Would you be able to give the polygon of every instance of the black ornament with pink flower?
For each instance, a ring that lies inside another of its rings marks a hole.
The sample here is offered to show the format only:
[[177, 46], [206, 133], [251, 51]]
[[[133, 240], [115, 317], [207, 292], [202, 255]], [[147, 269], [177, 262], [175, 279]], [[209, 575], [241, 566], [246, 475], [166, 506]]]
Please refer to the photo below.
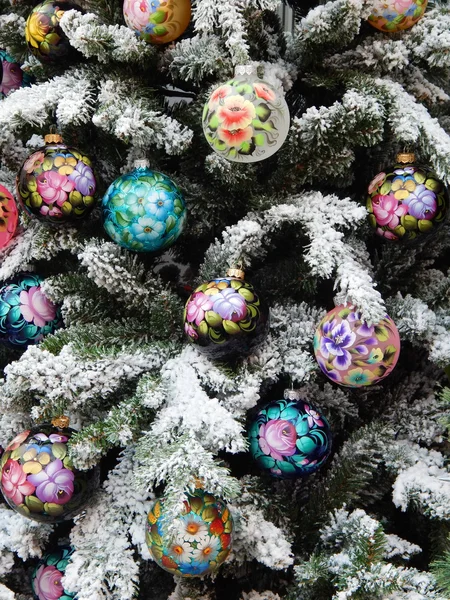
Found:
[[50, 424], [43, 424], [35, 428], [23, 432], [14, 438], [7, 447], [1, 459], [1, 469], [0, 488], [6, 501], [16, 512], [33, 520], [41, 522], [54, 523], [71, 519], [84, 509], [93, 493], [99, 484], [99, 469], [95, 468], [85, 471], [75, 469], [69, 456], [67, 443], [76, 431], [70, 428], [59, 429]]
[[228, 277], [211, 280], [197, 287], [186, 303], [184, 314], [184, 324], [185, 332], [189, 339], [201, 352], [214, 359], [227, 359], [242, 355], [248, 355], [264, 340], [267, 334], [269, 325], [269, 310], [252, 285], [240, 278]]

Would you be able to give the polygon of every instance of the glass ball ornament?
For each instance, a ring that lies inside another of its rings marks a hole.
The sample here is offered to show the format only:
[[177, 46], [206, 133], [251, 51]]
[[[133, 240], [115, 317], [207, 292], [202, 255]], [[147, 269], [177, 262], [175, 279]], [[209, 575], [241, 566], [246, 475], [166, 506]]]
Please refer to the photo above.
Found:
[[386, 315], [381, 321], [374, 325], [368, 325], [362, 318], [361, 313], [350, 306], [339, 305], [327, 313], [317, 327], [314, 338], [314, 350], [316, 359], [323, 373], [331, 380], [343, 386], [356, 388], [371, 385], [378, 383], [392, 372], [398, 360], [400, 352], [400, 340], [399, 333], [392, 319]]
[[277, 478], [294, 478], [308, 475], [318, 470], [326, 461], [330, 454], [332, 445], [332, 436], [330, 427], [325, 417], [304, 398], [299, 390], [285, 390], [284, 399], [273, 401], [260, 410], [251, 425], [248, 434], [250, 445], [250, 452], [260, 468]]
[[45, 554], [37, 564], [32, 574], [31, 581], [35, 600], [73, 600], [76, 596], [76, 592], [72, 593], [65, 590], [61, 581], [74, 550], [71, 546], [59, 546], [51, 552]]
[[448, 213], [450, 202], [449, 192], [447, 187], [429, 167], [418, 166], [413, 164], [415, 160], [414, 154], [399, 154], [397, 158], [397, 164], [378, 174], [370, 183], [368, 189], [367, 207], [369, 223], [378, 235], [388, 240], [395, 241], [409, 241], [433, 233], [444, 221]]
[[23, 432], [14, 438], [7, 447], [1, 459], [1, 472], [0, 489], [6, 501], [13, 510], [26, 517], [39, 522], [54, 523], [70, 520], [86, 507], [94, 491], [99, 486], [99, 471], [98, 466], [85, 472], [75, 469], [68, 455], [67, 443], [76, 431], [68, 426], [68, 417], [62, 417]]
[[373, 13], [368, 17], [368, 23], [375, 28], [381, 31], [391, 33], [409, 29], [423, 17], [427, 6], [428, 0], [378, 0], [373, 7]]
[[194, 344], [200, 352], [213, 359], [227, 359], [242, 355], [249, 355], [257, 346], [263, 342], [268, 332], [269, 324], [269, 309], [251, 284], [244, 280], [245, 274], [239, 269], [229, 269], [225, 278], [218, 278], [203, 284], [196, 288], [187, 301], [184, 313], [184, 330], [190, 342]]
[[63, 142], [61, 136], [56, 134], [50, 134], [45, 137], [45, 146], [32, 154], [23, 163], [16, 178], [17, 194], [22, 206], [27, 214], [34, 218], [49, 224], [73, 224], [86, 218], [90, 213], [95, 205], [97, 183], [90, 159], [75, 148], [66, 146]]
[[46, 335], [51, 334], [63, 326], [60, 308], [48, 299], [41, 290], [42, 277], [33, 273], [23, 273], [18, 275], [9, 282], [5, 282], [0, 288], [0, 343], [17, 348], [39, 343]]
[[123, 13], [126, 24], [131, 29], [135, 31], [136, 35], [147, 42], [154, 44], [163, 44], [173, 41], [182, 35], [188, 26], [191, 18], [191, 5], [190, 0], [124, 0], [123, 9]]
[[204, 135], [214, 151], [230, 161], [248, 163], [264, 160], [279, 150], [288, 135], [290, 120], [289, 110], [281, 89], [259, 78], [255, 66], [236, 66], [234, 78], [221, 85], [214, 90], [204, 107], [202, 121]]
[[3, 98], [7, 96], [13, 91], [22, 87], [29, 86], [32, 81], [32, 77], [27, 72], [23, 71], [20, 64], [4, 50], [0, 49], [1, 78], [0, 87], [0, 98]]
[[71, 46], [67, 37], [59, 24], [61, 18], [65, 12], [71, 9], [83, 12], [80, 6], [71, 2], [46, 0], [33, 8], [26, 22], [25, 29], [25, 36], [30, 51], [42, 62], [46, 63], [57, 62], [60, 58], [65, 57], [75, 52], [75, 49]]
[[131, 172], [121, 176], [110, 185], [102, 201], [103, 223], [105, 231], [114, 242], [127, 249], [142, 252], [157, 252], [168, 248], [176, 241], [183, 231], [187, 215], [184, 199], [177, 185], [167, 176], [159, 172], [151, 170], [146, 160], [138, 160], [136, 164], [136, 168]]
[[215, 571], [226, 559], [231, 551], [233, 524], [231, 513], [224, 502], [203, 490], [199, 488], [194, 493], [185, 495], [183, 511], [175, 517], [174, 529], [169, 531], [169, 521], [165, 514], [163, 501], [157, 499], [148, 514], [146, 530], [146, 541], [149, 549], [156, 563], [165, 570], [175, 575], [186, 577], [202, 576]]
[[0, 185], [0, 249], [5, 248], [9, 243], [13, 237], [16, 231], [18, 222], [18, 208], [12, 195], [4, 186]]

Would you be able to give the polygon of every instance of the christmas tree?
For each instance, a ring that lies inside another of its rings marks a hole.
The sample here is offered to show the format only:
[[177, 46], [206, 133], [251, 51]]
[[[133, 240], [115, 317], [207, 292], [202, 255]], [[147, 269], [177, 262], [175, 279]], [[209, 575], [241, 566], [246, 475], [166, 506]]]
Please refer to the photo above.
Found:
[[[445, 5], [420, 0], [295, 2], [292, 29], [282, 25], [276, 0], [196, 0], [190, 8], [187, 0], [85, 0], [82, 5], [3, 0], [0, 28], [3, 67], [0, 106], [1, 185], [0, 318], [2, 497], [0, 504], [0, 599], [169, 600], [443, 600], [450, 597], [450, 473], [447, 468], [450, 391], [445, 370], [450, 363], [450, 230], [446, 220], [450, 174], [450, 11]], [[190, 514], [194, 528], [180, 538], [179, 522]], [[10, 192], [21, 205], [17, 229]], [[188, 545], [194, 529], [204, 537]], [[166, 539], [158, 527], [163, 512]], [[183, 559], [193, 570], [183, 573]]]

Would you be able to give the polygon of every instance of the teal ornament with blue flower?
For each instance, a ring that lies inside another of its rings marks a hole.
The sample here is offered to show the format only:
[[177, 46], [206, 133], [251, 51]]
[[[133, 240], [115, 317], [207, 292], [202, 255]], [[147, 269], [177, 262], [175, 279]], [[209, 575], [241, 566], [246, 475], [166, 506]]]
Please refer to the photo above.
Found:
[[135, 169], [115, 180], [109, 187], [102, 201], [103, 221], [104, 229], [114, 242], [127, 249], [139, 252], [157, 252], [171, 247], [181, 234], [186, 223], [187, 213], [184, 199], [177, 185], [168, 177], [162, 173], [149, 169], [147, 161], [137, 161]]
[[297, 390], [285, 390], [285, 399], [271, 402], [259, 411], [249, 430], [250, 453], [260, 468], [277, 478], [295, 478], [308, 475], [318, 470], [326, 461], [330, 454], [332, 446], [332, 438], [331, 429], [325, 417]]
[[233, 520], [230, 511], [224, 502], [199, 487], [191, 494], [186, 492], [181, 512], [172, 520], [167, 513], [164, 500], [157, 500], [152, 507], [148, 514], [146, 533], [146, 541], [151, 554], [158, 565], [174, 575], [185, 577], [195, 577], [214, 572], [227, 558], [232, 548]]
[[13, 347], [25, 347], [29, 345], [39, 343], [46, 335], [51, 334], [63, 326], [60, 308], [48, 299], [41, 289], [42, 277], [33, 273], [21, 273], [9, 282], [4, 283], [0, 289], [0, 343]]
[[35, 600], [72, 600], [76, 598], [76, 593], [65, 590], [62, 583], [62, 578], [69, 563], [74, 550], [71, 546], [62, 546], [46, 554], [43, 557], [37, 564], [32, 574], [31, 581]]

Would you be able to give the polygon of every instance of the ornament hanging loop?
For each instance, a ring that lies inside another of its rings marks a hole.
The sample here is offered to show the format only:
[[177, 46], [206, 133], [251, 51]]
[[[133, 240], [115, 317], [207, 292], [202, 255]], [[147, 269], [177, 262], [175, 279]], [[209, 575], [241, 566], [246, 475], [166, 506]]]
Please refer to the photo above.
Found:
[[59, 429], [65, 429], [69, 427], [70, 421], [69, 417], [64, 415], [61, 415], [54, 418], [53, 418], [51, 422], [53, 426]]

